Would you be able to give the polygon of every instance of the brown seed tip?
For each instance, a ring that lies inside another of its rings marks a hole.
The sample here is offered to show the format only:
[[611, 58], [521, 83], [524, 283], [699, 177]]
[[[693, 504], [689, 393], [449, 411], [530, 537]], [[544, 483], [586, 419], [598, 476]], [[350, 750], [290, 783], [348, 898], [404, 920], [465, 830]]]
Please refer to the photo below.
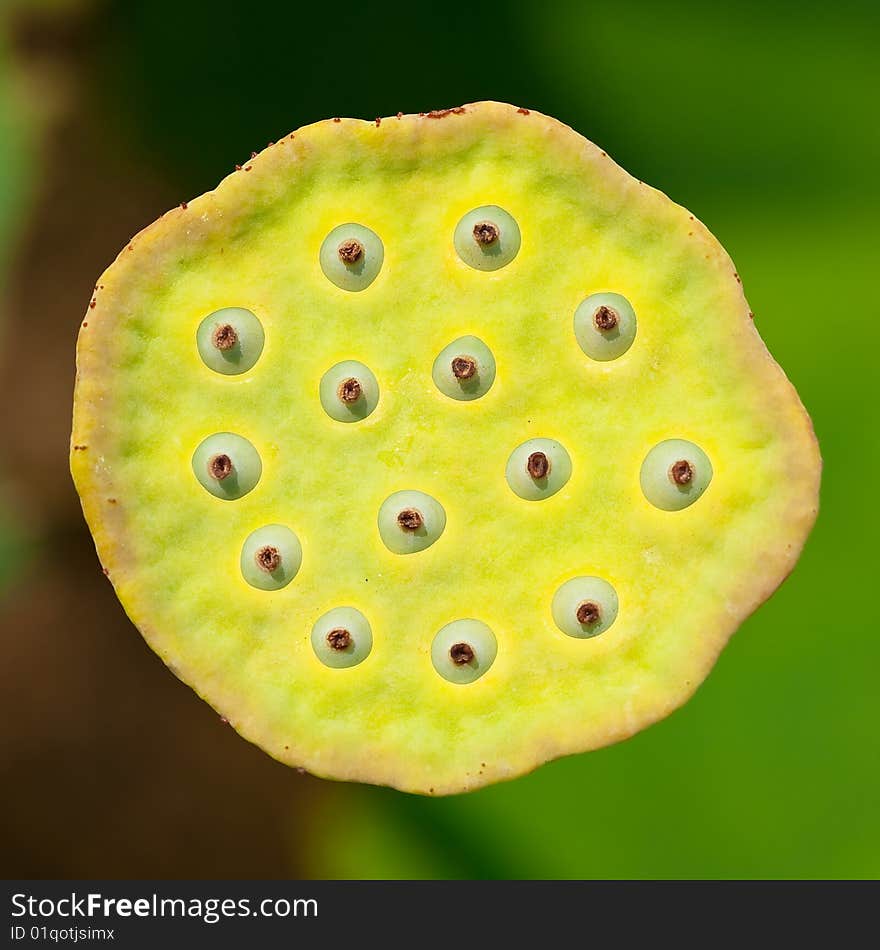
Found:
[[584, 601], [578, 605], [576, 612], [576, 617], [579, 624], [586, 625], [593, 625], [599, 621], [601, 617], [601, 610], [599, 605], [592, 601]]
[[598, 308], [594, 315], [594, 323], [597, 329], [601, 331], [609, 331], [615, 328], [619, 322], [619, 315], [614, 309], [603, 305]]
[[454, 664], [459, 666], [464, 665], [473, 661], [475, 657], [475, 653], [472, 647], [468, 643], [461, 642], [452, 645], [449, 650], [449, 654]]
[[405, 508], [398, 513], [397, 518], [397, 523], [403, 530], [413, 532], [417, 530], [423, 525], [424, 521], [422, 514], [417, 510], [413, 508]]
[[231, 475], [233, 471], [233, 464], [231, 458], [225, 454], [218, 454], [211, 457], [208, 463], [208, 470], [210, 475], [219, 481], [223, 480]]
[[682, 459], [674, 463], [669, 470], [669, 476], [674, 485], [684, 486], [690, 483], [693, 479], [695, 475], [695, 470], [693, 466], [689, 461]]
[[337, 388], [337, 394], [339, 399], [344, 403], [349, 405], [355, 403], [362, 396], [362, 387], [359, 381], [355, 378], [351, 377], [342, 381]]
[[350, 239], [341, 243], [338, 248], [338, 255], [341, 261], [347, 265], [353, 265], [360, 261], [364, 254], [364, 248], [356, 239]]
[[353, 641], [350, 633], [347, 629], [341, 628], [335, 628], [327, 634], [326, 639], [331, 649], [338, 651], [342, 651], [350, 647]]
[[495, 243], [498, 239], [500, 235], [499, 228], [494, 223], [487, 221], [482, 221], [475, 224], [473, 230], [473, 237], [477, 244], [483, 247], [488, 247]]
[[547, 456], [542, 452], [534, 452], [528, 457], [526, 469], [529, 475], [534, 479], [541, 479], [547, 477], [550, 471], [550, 462]]
[[268, 573], [271, 573], [277, 570], [281, 564], [281, 555], [277, 548], [273, 546], [263, 546], [255, 552], [255, 562], [260, 569]]
[[473, 357], [465, 355], [455, 356], [451, 363], [452, 372], [456, 379], [463, 380], [471, 379], [476, 374], [477, 368], [477, 364]]
[[212, 342], [215, 348], [222, 351], [227, 351], [233, 348], [238, 342], [238, 335], [234, 328], [228, 324], [216, 326], [212, 334]]

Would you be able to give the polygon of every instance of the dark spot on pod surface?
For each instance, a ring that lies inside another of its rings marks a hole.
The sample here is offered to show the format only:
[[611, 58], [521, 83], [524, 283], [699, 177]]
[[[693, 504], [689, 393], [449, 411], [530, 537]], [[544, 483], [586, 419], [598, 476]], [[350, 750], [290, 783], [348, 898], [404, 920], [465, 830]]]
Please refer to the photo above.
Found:
[[472, 647], [468, 644], [464, 642], [460, 642], [452, 645], [449, 651], [450, 657], [455, 665], [460, 666], [472, 662], [475, 657], [475, 653]]
[[238, 341], [238, 335], [232, 325], [228, 324], [218, 325], [214, 330], [211, 337], [214, 347], [222, 351], [227, 351], [233, 348]]
[[405, 508], [397, 514], [397, 523], [404, 531], [416, 531], [423, 525], [424, 521], [422, 514], [416, 508]]
[[689, 461], [683, 459], [677, 461], [670, 467], [669, 474], [671, 480], [675, 485], [684, 486], [690, 483], [693, 479], [695, 474], [695, 470]]
[[586, 625], [592, 625], [598, 622], [601, 616], [601, 611], [599, 605], [593, 601], [583, 601], [578, 606], [576, 612], [577, 621], [581, 624]]
[[281, 555], [278, 549], [273, 546], [267, 545], [258, 549], [255, 553], [254, 558], [257, 565], [260, 569], [268, 573], [276, 571], [281, 566]]
[[500, 235], [499, 229], [494, 223], [487, 221], [480, 221], [475, 224], [473, 228], [473, 233], [474, 239], [478, 245], [485, 247], [492, 245], [497, 241]]
[[347, 265], [353, 265], [360, 261], [364, 253], [363, 245], [355, 239], [350, 239], [341, 243], [338, 248], [338, 255], [341, 261]]
[[218, 454], [211, 457], [208, 463], [208, 472], [214, 478], [221, 481], [230, 476], [233, 471], [233, 466], [231, 458], [225, 454]]
[[534, 452], [528, 457], [526, 469], [529, 475], [534, 479], [541, 479], [547, 477], [550, 471], [550, 462], [547, 456], [542, 452]]
[[355, 377], [349, 377], [341, 382], [337, 389], [337, 394], [340, 400], [346, 404], [353, 404], [361, 397], [363, 389], [360, 383]]
[[352, 639], [350, 632], [346, 629], [342, 628], [336, 628], [328, 632], [326, 637], [328, 645], [334, 650], [341, 651], [348, 649], [351, 645]]
[[597, 329], [601, 331], [609, 331], [613, 329], [618, 325], [619, 317], [616, 311], [610, 307], [603, 305], [596, 309], [594, 316], [594, 323]]
[[476, 360], [470, 356], [462, 355], [454, 358], [451, 363], [452, 372], [456, 379], [463, 380], [471, 379], [476, 374], [477, 368]]

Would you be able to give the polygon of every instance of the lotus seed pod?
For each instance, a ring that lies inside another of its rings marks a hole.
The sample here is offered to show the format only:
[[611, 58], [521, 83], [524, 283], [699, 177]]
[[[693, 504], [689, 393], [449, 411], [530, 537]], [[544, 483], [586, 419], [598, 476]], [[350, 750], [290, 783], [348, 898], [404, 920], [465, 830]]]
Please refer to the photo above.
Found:
[[[551, 758], [620, 741], [679, 707], [704, 680], [728, 638], [792, 570], [816, 515], [820, 460], [809, 417], [758, 335], [730, 257], [692, 214], [619, 168], [604, 152], [550, 117], [498, 103], [480, 103], [453, 110], [374, 121], [326, 120], [284, 137], [208, 193], [165, 215], [130, 242], [99, 281], [79, 333], [71, 467], [103, 567], [133, 621], [160, 656], [243, 735], [281, 761], [330, 778], [373, 782], [430, 795], [459, 792], [524, 773]], [[196, 343], [204, 320], [229, 308], [249, 311], [266, 333], [260, 357], [237, 379], [213, 369]], [[463, 404], [434, 379], [437, 355], [466, 336], [478, 342], [446, 356], [456, 386], [490, 353], [496, 372], [488, 393]], [[302, 544], [302, 562], [282, 588], [264, 591], [250, 581], [295, 563], [284, 527]], [[338, 412], [367, 397], [376, 380], [378, 397], [367, 418], [342, 425]], [[253, 556], [241, 557], [254, 532], [265, 529]]]

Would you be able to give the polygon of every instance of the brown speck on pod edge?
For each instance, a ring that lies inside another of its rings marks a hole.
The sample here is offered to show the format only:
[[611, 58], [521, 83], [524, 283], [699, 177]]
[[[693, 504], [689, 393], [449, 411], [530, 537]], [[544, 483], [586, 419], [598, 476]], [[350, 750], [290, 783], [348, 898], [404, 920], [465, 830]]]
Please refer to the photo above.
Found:
[[529, 115], [531, 111], [525, 108], [519, 108], [516, 110], [518, 114], [525, 115]]
[[737, 283], [741, 283], [741, 279], [738, 274], [739, 273], [734, 273], [735, 281], [736, 279]]
[[499, 229], [494, 223], [487, 221], [476, 222], [473, 228], [473, 236], [476, 243], [481, 246], [487, 247], [495, 243], [498, 239], [500, 235]]
[[362, 387], [359, 381], [353, 376], [342, 381], [337, 388], [337, 396], [343, 403], [351, 405], [359, 400], [362, 394]]
[[427, 114], [426, 118], [437, 119], [441, 119], [451, 115], [457, 115], [464, 114], [466, 110], [463, 106], [439, 110], [433, 110]]
[[89, 304], [89, 309], [94, 309], [96, 306], [96, 300], [92, 299]]
[[255, 562], [259, 569], [267, 573], [271, 573], [275, 571], [280, 567], [282, 559], [280, 553], [276, 547], [267, 545], [260, 548], [255, 552], [254, 557]]
[[73, 447], [74, 451], [83, 451], [87, 449], [87, 445], [83, 444], [75, 444]]
[[534, 452], [528, 458], [526, 468], [529, 475], [534, 479], [541, 479], [547, 477], [550, 471], [550, 461], [544, 452]]
[[684, 486], [690, 483], [696, 474], [693, 465], [688, 461], [683, 459], [677, 461], [670, 466], [669, 473], [669, 477], [673, 484], [680, 486]]
[[375, 126], [378, 128], [381, 124], [381, 118], [376, 116], [375, 121]]
[[208, 462], [208, 469], [209, 475], [219, 481], [223, 480], [231, 475], [233, 471], [233, 464], [231, 458], [225, 454], [218, 454], [211, 457]]
[[594, 315], [594, 324], [599, 331], [607, 332], [615, 328], [619, 322], [619, 315], [613, 308], [603, 305], [598, 307]]
[[583, 625], [593, 625], [599, 621], [601, 617], [601, 610], [599, 605], [592, 601], [583, 601], [578, 606], [576, 610], [576, 618], [578, 622]]
[[416, 531], [423, 525], [424, 521], [422, 514], [417, 509], [411, 508], [405, 508], [398, 513], [396, 520], [401, 529], [412, 532]]
[[188, 203], [186, 202], [181, 202], [180, 207], [182, 210], [186, 210], [188, 207]]
[[235, 171], [240, 171], [242, 170], [242, 166], [238, 164], [237, 164], [233, 167], [235, 167]]
[[297, 774], [303, 776], [309, 774], [305, 768], [300, 766], [294, 768]]
[[607, 153], [605, 151], [601, 151], [600, 153], [602, 157], [607, 157]]
[[252, 151], [250, 156], [252, 160], [255, 156], [256, 158], [258, 153], [256, 151]]
[[225, 724], [229, 724], [229, 719], [224, 716], [221, 715], [220, 718], [221, 723]]
[[342, 651], [349, 648], [352, 643], [352, 637], [349, 631], [343, 628], [336, 628], [327, 633], [326, 639], [331, 649], [338, 651]]
[[364, 251], [363, 245], [355, 239], [348, 239], [339, 245], [337, 251], [339, 257], [342, 262], [347, 265], [352, 265], [357, 263], [363, 257]]
[[118, 503], [118, 500], [114, 497], [109, 497], [111, 498], [107, 498], [107, 503], [110, 504], [114, 504], [114, 505]]
[[238, 337], [234, 328], [229, 324], [217, 325], [212, 333], [212, 343], [215, 348], [222, 351], [227, 351], [233, 348], [238, 342]]
[[88, 322], [86, 321], [85, 320], [82, 324], [83, 327], [88, 327]]
[[131, 243], [127, 246], [127, 250], [129, 251], [133, 251], [134, 249], [132, 244]]
[[341, 122], [341, 118], [339, 117], [334, 117], [332, 121], [335, 123], [339, 123]]
[[749, 319], [753, 321], [754, 321], [754, 313], [751, 311], [749, 311]]
[[102, 572], [105, 576], [109, 577], [110, 572], [108, 568], [102, 566]]
[[248, 165], [249, 166], [245, 166], [244, 171], [250, 171], [252, 168], [252, 166]]
[[475, 657], [475, 653], [472, 647], [468, 644], [463, 642], [451, 645], [449, 652], [450, 657], [455, 665], [464, 665], [473, 661]]
[[398, 120], [402, 119], [403, 115], [404, 114], [400, 111], [397, 112], [396, 117]]
[[271, 147], [275, 145], [275, 143], [274, 141], [270, 141], [267, 143], [267, 147]]
[[455, 378], [461, 380], [466, 380], [470, 379], [476, 374], [477, 366], [475, 359], [473, 357], [465, 355], [455, 356], [451, 363], [452, 372]]

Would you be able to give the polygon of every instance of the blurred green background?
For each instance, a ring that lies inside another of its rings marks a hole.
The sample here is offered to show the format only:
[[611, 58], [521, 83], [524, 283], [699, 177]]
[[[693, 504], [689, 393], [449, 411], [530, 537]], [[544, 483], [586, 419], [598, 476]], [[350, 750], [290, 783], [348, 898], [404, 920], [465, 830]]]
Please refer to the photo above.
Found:
[[[639, 2], [367, 3], [304, 8], [290, 2], [7, 0], [0, 4], [0, 384], [5, 389], [0, 498], [0, 619], [4, 876], [66, 877], [876, 877], [880, 871], [880, 626], [874, 586], [877, 567], [878, 407], [880, 159], [880, 7], [876, 4]], [[761, 333], [812, 413], [825, 461], [821, 516], [794, 575], [734, 638], [707, 682], [684, 709], [622, 745], [550, 764], [517, 781], [450, 799], [426, 800], [387, 790], [322, 782], [286, 769], [244, 742], [161, 665], [130, 626], [100, 570], [68, 476], [66, 459], [76, 331], [95, 279], [129, 237], [170, 206], [209, 189], [252, 151], [304, 123], [335, 115], [373, 116], [448, 106], [483, 98], [503, 99], [557, 116], [596, 142], [634, 175], [661, 189], [701, 217], [734, 257]]]

